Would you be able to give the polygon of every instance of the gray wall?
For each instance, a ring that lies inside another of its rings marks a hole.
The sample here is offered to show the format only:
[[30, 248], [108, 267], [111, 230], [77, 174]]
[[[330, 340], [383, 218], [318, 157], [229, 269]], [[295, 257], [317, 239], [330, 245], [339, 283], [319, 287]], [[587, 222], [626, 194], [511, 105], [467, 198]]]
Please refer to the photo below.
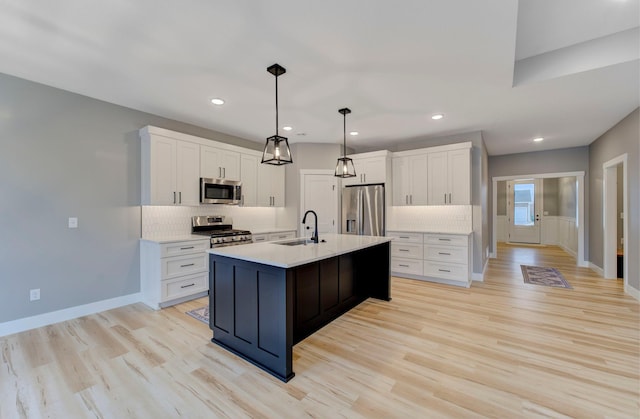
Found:
[[[0, 217], [0, 322], [3, 322], [135, 293], [139, 291], [140, 184], [140, 144], [136, 131], [144, 126], [152, 125], [259, 150], [261, 144], [129, 109], [6, 75], [0, 74]], [[29, 291], [33, 288], [41, 288], [41, 300], [29, 303]], [[79, 219], [79, 229], [67, 229], [67, 219], [72, 216]]]
[[602, 165], [606, 162], [623, 154], [628, 153], [627, 167], [628, 195], [629, 214], [625, 214], [628, 221], [629, 234], [628, 241], [628, 249], [625, 249], [625, 256], [628, 261], [629, 276], [628, 281], [629, 285], [640, 291], [640, 245], [639, 241], [640, 221], [640, 110], [637, 109], [597, 139], [589, 146], [591, 171], [589, 185], [591, 195], [589, 200], [590, 218], [588, 222], [591, 238], [589, 244], [590, 261], [599, 267], [603, 269], [603, 244], [604, 240], [603, 221], [603, 172]]
[[577, 218], [577, 207], [576, 194], [577, 192], [576, 177], [563, 177], [558, 179], [557, 203], [558, 213], [559, 216]]
[[[585, 213], [584, 215], [587, 226], [590, 214], [588, 205], [590, 193], [586, 185], [589, 185], [589, 146], [536, 152], [494, 156], [489, 156], [489, 178], [491, 183], [494, 177], [541, 174], [585, 171]], [[583, 244], [586, 260], [589, 260], [589, 230], [585, 227], [585, 240]], [[488, 202], [489, 214], [493, 214], [493, 200], [492, 196], [494, 192], [490, 190], [490, 194]], [[492, 216], [490, 218], [489, 232], [493, 231]]]

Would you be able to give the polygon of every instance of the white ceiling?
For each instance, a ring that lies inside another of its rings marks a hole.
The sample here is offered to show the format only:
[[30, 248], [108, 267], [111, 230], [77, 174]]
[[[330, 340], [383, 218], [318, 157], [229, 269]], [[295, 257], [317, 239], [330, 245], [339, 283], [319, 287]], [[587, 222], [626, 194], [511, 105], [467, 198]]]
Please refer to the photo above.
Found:
[[[265, 70], [276, 61], [288, 70], [279, 80], [280, 125], [292, 125], [294, 130], [285, 134], [293, 142], [342, 142], [342, 118], [337, 109], [347, 106], [353, 110], [347, 118], [347, 129], [361, 132], [347, 141], [358, 151], [392, 147], [394, 143], [481, 130], [490, 155], [587, 145], [638, 106], [640, 89], [639, 42], [632, 29], [640, 26], [639, 0], [406, 0], [401, 2], [353, 0], [308, 2], [296, 0], [251, 1], [192, 0], [181, 2], [150, 0], [114, 0], [103, 2], [80, 0], [3, 0], [0, 4], [0, 72], [13, 75], [99, 99], [260, 142], [275, 133], [274, 77]], [[608, 35], [610, 42], [624, 42], [613, 35], [631, 30], [631, 45], [620, 45], [621, 54], [611, 57], [593, 42]], [[535, 70], [534, 81], [514, 83], [514, 61], [526, 66], [533, 61], [549, 66], [545, 71]], [[572, 65], [576, 44], [587, 46], [588, 66]], [[216, 108], [208, 102], [213, 97], [225, 98], [226, 105]], [[566, 59], [561, 72], [552, 66], [560, 58]], [[434, 122], [430, 116], [441, 111], [446, 117]], [[539, 135], [546, 138], [541, 144], [530, 141]]]

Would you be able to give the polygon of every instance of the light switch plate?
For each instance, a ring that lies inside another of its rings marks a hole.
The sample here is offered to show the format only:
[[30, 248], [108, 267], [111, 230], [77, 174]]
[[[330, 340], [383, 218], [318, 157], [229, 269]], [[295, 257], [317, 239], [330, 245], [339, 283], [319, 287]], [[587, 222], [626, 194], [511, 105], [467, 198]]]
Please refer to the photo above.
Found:
[[76, 217], [69, 217], [68, 222], [68, 228], [78, 228], [78, 218]]

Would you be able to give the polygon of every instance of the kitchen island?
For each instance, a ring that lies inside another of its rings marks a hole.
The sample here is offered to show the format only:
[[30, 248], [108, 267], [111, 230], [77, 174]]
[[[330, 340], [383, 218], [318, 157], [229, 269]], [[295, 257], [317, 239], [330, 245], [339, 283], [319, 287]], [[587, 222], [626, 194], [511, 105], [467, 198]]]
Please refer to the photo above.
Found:
[[295, 344], [370, 297], [390, 301], [390, 237], [381, 237], [327, 234], [322, 236], [320, 243], [303, 243], [304, 239], [242, 245], [210, 249], [210, 327], [213, 331], [213, 342], [241, 357], [286, 382], [295, 375], [292, 369], [292, 349]]

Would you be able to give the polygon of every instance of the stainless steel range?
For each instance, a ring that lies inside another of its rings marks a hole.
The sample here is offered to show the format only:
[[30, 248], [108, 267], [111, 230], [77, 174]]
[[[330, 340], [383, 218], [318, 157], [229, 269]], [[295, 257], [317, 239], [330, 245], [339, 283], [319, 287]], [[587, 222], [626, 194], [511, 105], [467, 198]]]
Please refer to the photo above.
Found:
[[192, 217], [192, 234], [210, 236], [210, 247], [213, 248], [251, 243], [253, 242], [251, 232], [247, 230], [236, 230], [232, 228], [232, 219], [228, 216], [196, 216]]

